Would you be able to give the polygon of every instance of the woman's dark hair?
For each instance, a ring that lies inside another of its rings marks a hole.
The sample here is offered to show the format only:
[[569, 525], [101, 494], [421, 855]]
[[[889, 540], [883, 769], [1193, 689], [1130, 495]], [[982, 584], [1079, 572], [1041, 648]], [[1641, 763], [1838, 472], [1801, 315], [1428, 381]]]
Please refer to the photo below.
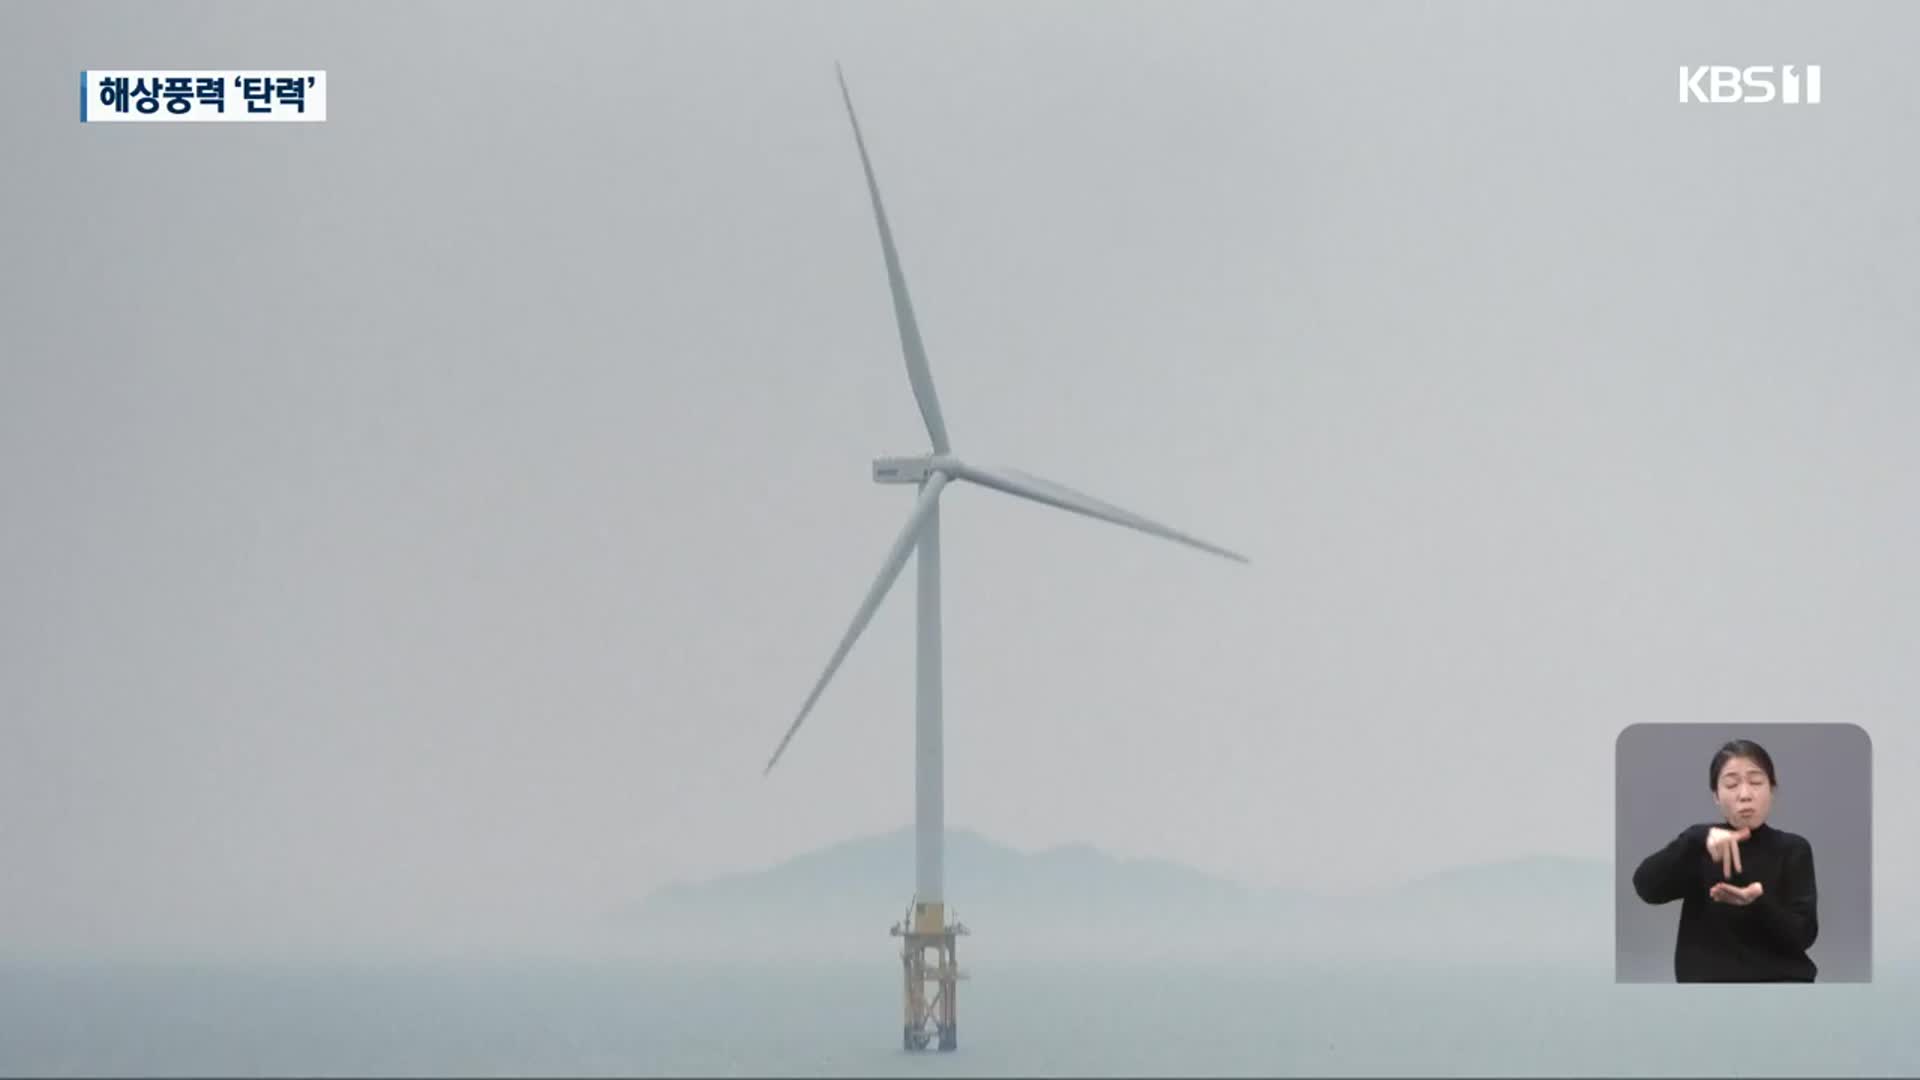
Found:
[[1721, 771], [1727, 761], [1736, 757], [1743, 757], [1754, 761], [1767, 775], [1770, 787], [1778, 787], [1773, 760], [1765, 749], [1751, 740], [1735, 739], [1724, 744], [1713, 758], [1709, 776], [1710, 789], [1717, 790]]

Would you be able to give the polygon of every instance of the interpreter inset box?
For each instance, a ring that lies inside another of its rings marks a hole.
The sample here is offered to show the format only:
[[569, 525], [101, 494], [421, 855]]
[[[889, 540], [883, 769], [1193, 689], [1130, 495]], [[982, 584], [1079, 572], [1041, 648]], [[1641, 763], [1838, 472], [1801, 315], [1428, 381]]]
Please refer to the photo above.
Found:
[[1616, 742], [1616, 982], [1858, 983], [1871, 981], [1871, 739], [1860, 726], [1844, 723], [1729, 724], [1639, 723], [1624, 728]]

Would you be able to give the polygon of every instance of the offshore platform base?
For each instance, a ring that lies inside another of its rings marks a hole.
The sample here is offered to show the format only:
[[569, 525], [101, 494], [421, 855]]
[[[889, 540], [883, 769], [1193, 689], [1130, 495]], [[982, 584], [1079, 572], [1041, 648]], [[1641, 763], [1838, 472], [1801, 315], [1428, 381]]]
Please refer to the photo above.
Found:
[[941, 1052], [957, 1049], [957, 983], [967, 977], [956, 965], [956, 938], [970, 933], [961, 922], [947, 922], [944, 904], [936, 902], [915, 902], [907, 918], [891, 927], [890, 935], [903, 938], [904, 1007], [903, 1050], [921, 1052], [935, 1045]]

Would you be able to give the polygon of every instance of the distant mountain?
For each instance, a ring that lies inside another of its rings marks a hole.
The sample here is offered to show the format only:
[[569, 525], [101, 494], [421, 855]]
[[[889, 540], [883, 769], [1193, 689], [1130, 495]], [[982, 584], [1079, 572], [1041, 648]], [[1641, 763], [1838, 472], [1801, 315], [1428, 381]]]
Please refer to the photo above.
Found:
[[[1025, 854], [966, 830], [954, 829], [947, 836], [947, 887], [956, 915], [978, 935], [963, 948], [1034, 955], [1160, 956], [1198, 951], [1217, 956], [1415, 953], [1424, 958], [1482, 956], [1490, 951], [1520, 958], [1573, 953], [1588, 959], [1610, 956], [1614, 886], [1610, 864], [1602, 860], [1541, 856], [1447, 870], [1364, 896], [1339, 897], [1292, 891], [1258, 890], [1166, 860], [1119, 858], [1082, 844]], [[671, 886], [608, 914], [608, 937], [647, 951], [708, 955], [744, 950], [760, 954], [867, 952], [905, 912], [913, 863], [913, 831], [904, 829], [830, 846], [761, 870]]]

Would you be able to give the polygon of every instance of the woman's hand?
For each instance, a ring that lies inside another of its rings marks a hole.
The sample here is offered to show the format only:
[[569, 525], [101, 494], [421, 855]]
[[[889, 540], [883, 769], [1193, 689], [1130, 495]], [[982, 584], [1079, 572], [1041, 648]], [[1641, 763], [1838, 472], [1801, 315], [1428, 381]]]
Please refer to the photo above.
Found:
[[1760, 897], [1764, 891], [1761, 883], [1756, 881], [1744, 886], [1735, 886], [1725, 882], [1715, 883], [1710, 890], [1710, 897], [1716, 901], [1739, 906], [1745, 906], [1752, 903]]
[[1728, 877], [1742, 870], [1740, 854], [1738, 844], [1750, 837], [1750, 829], [1743, 827], [1737, 830], [1720, 827], [1712, 827], [1707, 835], [1706, 848], [1710, 856], [1720, 862], [1723, 876]]

